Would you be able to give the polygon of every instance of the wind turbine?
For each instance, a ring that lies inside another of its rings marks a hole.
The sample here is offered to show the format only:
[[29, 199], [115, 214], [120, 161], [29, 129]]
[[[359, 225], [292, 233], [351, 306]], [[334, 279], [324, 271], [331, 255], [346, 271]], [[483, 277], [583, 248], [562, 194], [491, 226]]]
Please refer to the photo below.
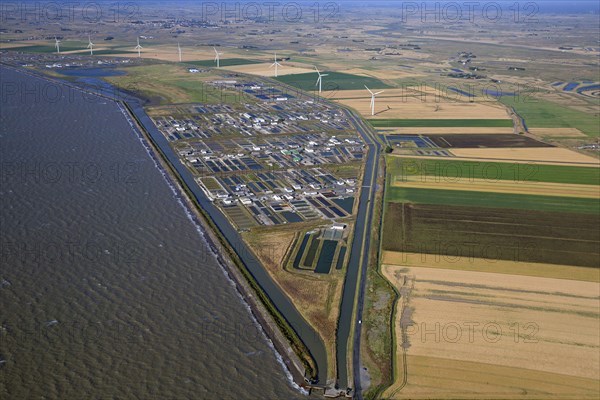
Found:
[[218, 68], [220, 68], [220, 55], [223, 53], [219, 53], [216, 49], [217, 48], [213, 47], [214, 50], [216, 55], [214, 61], [216, 61], [217, 67]]
[[179, 62], [182, 62], [182, 50], [178, 41], [178, 50], [179, 58]]
[[282, 66], [280, 65], [282, 64], [278, 63], [276, 53], [275, 54], [274, 59], [274, 63], [270, 65], [269, 69], [270, 68], [274, 66], [275, 66], [275, 77], [279, 76], [278, 75], [278, 66]]
[[327, 76], [329, 75], [327, 74], [321, 74], [315, 65], [315, 69], [318, 75], [318, 78], [315, 86], [318, 85], [319, 87], [319, 94], [321, 93], [322, 89], [322, 77]]
[[136, 45], [135, 50], [137, 50], [138, 54], [138, 58], [142, 57], [141, 56], [141, 49], [143, 49], [144, 48], [140, 45], [139, 36], [137, 38], [137, 47]]
[[57, 39], [56, 35], [55, 37], [55, 46], [58, 54], [60, 54], [60, 45], [61, 41]]
[[383, 90], [378, 92], [374, 93], [365, 85], [364, 85], [371, 95], [371, 101], [370, 105], [371, 109], [371, 115], [374, 116], [375, 114], [374, 110], [375, 102], [375, 96], [379, 94], [384, 92]]
[[93, 55], [93, 49], [94, 45], [91, 41], [91, 37], [92, 36], [88, 35], [89, 43], [87, 47], [89, 50], [90, 48], [90, 55]]

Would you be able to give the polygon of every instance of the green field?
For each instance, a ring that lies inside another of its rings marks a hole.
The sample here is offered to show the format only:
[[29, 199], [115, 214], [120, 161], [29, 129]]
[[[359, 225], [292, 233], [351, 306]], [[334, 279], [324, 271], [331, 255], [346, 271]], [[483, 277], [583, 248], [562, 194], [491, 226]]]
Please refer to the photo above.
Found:
[[579, 214], [528, 210], [507, 210], [503, 208], [459, 207], [444, 205], [393, 203], [388, 203], [384, 227], [383, 246], [385, 250], [445, 255], [452, 259], [456, 257], [470, 258], [501, 259], [514, 261], [572, 265], [598, 268], [598, 259], [600, 255], [600, 232], [597, 228], [600, 224], [600, 216]]
[[122, 55], [129, 54], [133, 56], [137, 57], [137, 52], [132, 46], [131, 49], [120, 48], [110, 49], [94, 50], [94, 55], [111, 55], [113, 54], [118, 55]]
[[[381, 89], [390, 88], [390, 86], [375, 78], [331, 71], [323, 72], [322, 70], [321, 74], [328, 74], [328, 76], [323, 77], [322, 90], [327, 91], [347, 90], [364, 89], [365, 85], [372, 89]], [[284, 83], [298, 88], [305, 91], [311, 91], [318, 90], [318, 86], [315, 85], [318, 77], [316, 70], [314, 73], [293, 74], [281, 76], [276, 79]]]
[[468, 161], [445, 159], [436, 160], [430, 159], [414, 159], [394, 157], [387, 157], [387, 163], [389, 176], [400, 180], [404, 177], [417, 176], [430, 176], [439, 178], [443, 181], [450, 182], [459, 178], [463, 180], [476, 179], [485, 179], [490, 181], [507, 180], [518, 182], [543, 182], [600, 185], [600, 168], [592, 167], [565, 166], [553, 165], [503, 163]]
[[[229, 58], [225, 59], [220, 59], [220, 66], [222, 67], [242, 65], [263, 63], [264, 61], [246, 59], [238, 58]], [[216, 62], [213, 60], [199, 60], [197, 61], [186, 61], [186, 64], [190, 64], [195, 66], [210, 67], [216, 67]]]
[[[48, 45], [36, 45], [15, 47], [11, 48], [3, 49], [1, 50], [16, 51], [32, 53], [52, 53], [56, 52], [55, 43], [53, 42], [48, 42]], [[85, 50], [90, 51], [86, 49], [88, 44], [86, 42], [85, 44], [78, 42], [60, 42], [60, 51], [64, 52], [80, 50]]]
[[[184, 65], [177, 63], [166, 63], [122, 68], [128, 73], [122, 76], [107, 77], [104, 79], [113, 84], [131, 90], [151, 100], [156, 104], [201, 103], [228, 103], [239, 102], [238, 93], [231, 91], [222, 91], [205, 83], [206, 74], [190, 74]], [[250, 98], [245, 99], [249, 102], [255, 101]]]
[[373, 119], [368, 121], [374, 127], [513, 127], [513, 121], [509, 119]]
[[482, 192], [429, 189], [425, 189], [394, 187], [388, 187], [386, 195], [386, 201], [391, 202], [461, 206], [499, 208], [522, 210], [535, 210], [595, 214], [600, 214], [600, 199], [576, 198], [552, 196], [526, 195], [517, 194]]
[[600, 119], [598, 114], [594, 115], [575, 110], [566, 106], [539, 99], [529, 98], [503, 96], [499, 100], [506, 105], [514, 108], [517, 112], [525, 121], [528, 128], [576, 128], [580, 130], [588, 136], [596, 137], [600, 136]]

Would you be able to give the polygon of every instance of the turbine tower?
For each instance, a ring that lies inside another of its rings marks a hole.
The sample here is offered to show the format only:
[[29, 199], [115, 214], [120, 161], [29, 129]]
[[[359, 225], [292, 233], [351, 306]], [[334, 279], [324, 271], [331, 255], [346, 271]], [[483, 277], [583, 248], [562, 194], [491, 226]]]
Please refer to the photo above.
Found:
[[90, 48], [90, 55], [93, 55], [93, 49], [94, 45], [91, 41], [91, 37], [92, 36], [88, 35], [89, 43], [87, 47], [89, 50]]
[[329, 75], [327, 74], [321, 74], [315, 65], [315, 69], [318, 75], [318, 78], [315, 86], [318, 85], [319, 87], [319, 94], [321, 93], [322, 89], [322, 77], [327, 76]]
[[141, 56], [141, 49], [143, 49], [144, 48], [140, 45], [139, 36], [137, 38], [137, 47], [136, 45], [135, 50], [137, 50], [138, 54], [138, 58], [142, 57]]
[[275, 52], [274, 61], [274, 63], [270, 65], [269, 69], [270, 67], [271, 69], [274, 65], [275, 67], [275, 77], [278, 77], [278, 66], [282, 66], [281, 65], [277, 60], [277, 56]]
[[61, 41], [57, 39], [56, 35], [55, 38], [55, 47], [57, 51], [57, 54], [60, 54], [60, 45]]
[[219, 53], [216, 49], [217, 48], [213, 47], [214, 50], [216, 55], [214, 61], [216, 62], [217, 66], [217, 68], [220, 68], [220, 55], [223, 53]]
[[371, 95], [371, 100], [370, 104], [371, 110], [371, 115], [374, 116], [375, 114], [374, 110], [375, 102], [375, 96], [379, 94], [384, 92], [385, 91], [381, 91], [374, 93], [365, 85], [364, 85]]
[[182, 62], [182, 50], [178, 41], [178, 50], [179, 58], [179, 62]]

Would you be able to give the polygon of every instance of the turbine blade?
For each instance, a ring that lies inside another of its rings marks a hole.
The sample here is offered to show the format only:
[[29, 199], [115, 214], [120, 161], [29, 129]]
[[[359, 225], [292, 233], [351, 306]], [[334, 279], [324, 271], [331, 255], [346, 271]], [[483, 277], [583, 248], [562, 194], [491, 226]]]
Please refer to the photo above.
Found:
[[374, 95], [377, 95], [384, 92], [384, 90], [374, 93]]
[[369, 92], [370, 93], [373, 95], [373, 93], [365, 84], [364, 86]]

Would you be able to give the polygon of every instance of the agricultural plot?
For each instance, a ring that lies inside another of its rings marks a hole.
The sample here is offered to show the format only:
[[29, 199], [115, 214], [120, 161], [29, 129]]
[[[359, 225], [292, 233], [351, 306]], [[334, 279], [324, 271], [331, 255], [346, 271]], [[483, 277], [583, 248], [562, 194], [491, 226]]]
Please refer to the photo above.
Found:
[[551, 212], [513, 209], [508, 212], [505, 208], [464, 207], [445, 205], [394, 203], [389, 203], [386, 210], [383, 239], [383, 250], [444, 255], [454, 257], [494, 259], [581, 266], [597, 268], [600, 255], [600, 214], [578, 214], [566, 212]]
[[572, 399], [596, 399], [599, 395], [600, 339], [597, 334], [598, 304], [597, 283], [461, 270], [462, 261], [454, 262], [456, 269], [448, 270], [426, 267], [408, 267], [404, 264], [384, 265], [382, 269], [384, 276], [403, 294], [404, 302], [398, 304], [394, 326], [396, 339], [396, 370], [395, 383], [383, 394], [384, 398], [400, 398]]
[[[52, 53], [56, 52], [55, 44], [53, 38], [52, 41], [47, 44], [39, 44], [35, 45], [19, 46], [6, 48], [2, 47], [2, 50], [18, 51], [22, 52], [35, 53]], [[60, 47], [61, 53], [76, 51], [90, 51], [86, 49], [87, 43], [83, 44], [83, 42], [64, 41], [60, 43]]]
[[575, 138], [580, 137], [585, 137], [586, 135], [578, 129], [574, 128], [529, 128], [529, 132], [534, 135], [542, 137], [566, 137], [570, 138], [575, 137]]
[[434, 127], [438, 128], [449, 127], [513, 127], [513, 122], [509, 119], [495, 119], [490, 119], [372, 119], [368, 121], [376, 128], [399, 127]]
[[528, 148], [537, 147], [554, 147], [552, 145], [538, 141], [527, 136], [511, 134], [486, 134], [482, 135], [472, 134], [460, 134], [456, 135], [448, 134], [442, 135], [430, 135], [429, 138], [437, 147], [446, 148], [517, 148], [524, 147]]
[[464, 182], [479, 179], [494, 182], [505, 180], [516, 183], [523, 182], [541, 182], [591, 185], [600, 185], [600, 168], [535, 164], [511, 164], [490, 162], [468, 161], [449, 159], [433, 159], [388, 157], [387, 162], [388, 173], [391, 177], [391, 183], [398, 182], [415, 177], [424, 182]]
[[385, 135], [392, 134], [402, 135], [400, 134], [419, 135], [452, 134], [454, 135], [463, 134], [469, 135], [474, 134], [482, 135], [483, 134], [511, 134], [515, 132], [512, 126], [510, 127], [384, 127], [386, 128], [379, 127], [378, 132]]
[[[391, 126], [430, 126], [441, 127], [448, 126], [452, 127], [463, 126], [501, 127], [512, 126], [512, 121], [504, 107], [487, 103], [469, 102], [468, 103], [448, 100], [437, 101], [433, 98], [424, 100], [418, 97], [408, 96], [391, 97], [385, 96], [385, 92], [377, 96], [374, 109], [375, 115], [371, 115], [370, 94], [365, 90], [362, 98], [339, 99], [338, 102], [354, 109], [371, 120], [391, 120], [390, 122], [377, 125], [382, 127]], [[409, 119], [418, 121], [425, 120], [453, 120], [453, 122], [426, 124], [428, 123], [413, 122], [414, 125], [396, 125], [404, 123], [393, 121]], [[466, 125], [460, 125], [459, 121], [472, 119], [483, 120], [506, 120], [502, 123], [486, 122], [480, 122], [470, 125], [467, 121]], [[343, 97], [343, 93], [337, 92], [335, 96]]]
[[509, 193], [527, 195], [557, 196], [569, 198], [579, 198], [598, 199], [600, 196], [599, 187], [594, 185], [585, 185], [539, 182], [527, 184], [508, 181], [492, 181], [484, 179], [465, 179], [461, 180], [455, 179], [451, 181], [441, 181], [434, 178], [426, 179], [419, 177], [406, 177], [400, 181], [396, 181], [391, 184], [395, 187], [408, 188], [476, 192]]
[[544, 147], [542, 148], [458, 148], [451, 151], [456, 157], [496, 161], [505, 160], [509, 162], [522, 161], [564, 164], [575, 164], [595, 166], [598, 167], [599, 161], [597, 158], [579, 153], [569, 149], [556, 147]]
[[431, 204], [439, 205], [493, 208], [500, 208], [520, 210], [535, 210], [592, 214], [598, 214], [600, 210], [600, 200], [596, 198], [581, 198], [554, 196], [530, 195], [521, 194], [451, 190], [396, 187], [390, 187], [387, 194], [387, 200], [400, 203]]
[[[224, 58], [220, 60], [220, 66], [223, 67], [236, 66], [252, 64], [259, 64], [264, 62], [264, 61], [248, 59], [240, 58]], [[186, 61], [186, 63], [194, 66], [207, 67], [216, 67], [216, 62], [212, 59], [204, 60]]]
[[600, 134], [600, 118], [598, 115], [590, 114], [573, 109], [567, 106], [536, 98], [529, 101], [524, 101], [522, 99], [507, 97], [503, 97], [499, 100], [509, 107], [513, 107], [516, 111], [525, 121], [527, 128], [574, 128], [578, 129], [590, 137], [598, 137]]
[[[322, 89], [324, 92], [344, 90], [363, 89], [365, 85], [372, 89], [383, 89], [391, 87], [377, 78], [330, 71], [321, 71], [322, 74], [328, 74], [328, 76], [323, 78]], [[298, 88], [305, 91], [313, 91], [318, 88], [315, 86], [318, 76], [316, 71], [310, 73], [296, 74], [281, 76], [275, 79], [281, 82]]]
[[[241, 64], [237, 64], [223, 65], [221, 60], [221, 66], [228, 69], [226, 70], [267, 77], [275, 77], [275, 70], [273, 66], [271, 68], [272, 62], [261, 62]], [[315, 70], [308, 67], [286, 64], [288, 63], [282, 63], [280, 67], [278, 67], [277, 76], [282, 76], [294, 74], [300, 74], [311, 73]]]

